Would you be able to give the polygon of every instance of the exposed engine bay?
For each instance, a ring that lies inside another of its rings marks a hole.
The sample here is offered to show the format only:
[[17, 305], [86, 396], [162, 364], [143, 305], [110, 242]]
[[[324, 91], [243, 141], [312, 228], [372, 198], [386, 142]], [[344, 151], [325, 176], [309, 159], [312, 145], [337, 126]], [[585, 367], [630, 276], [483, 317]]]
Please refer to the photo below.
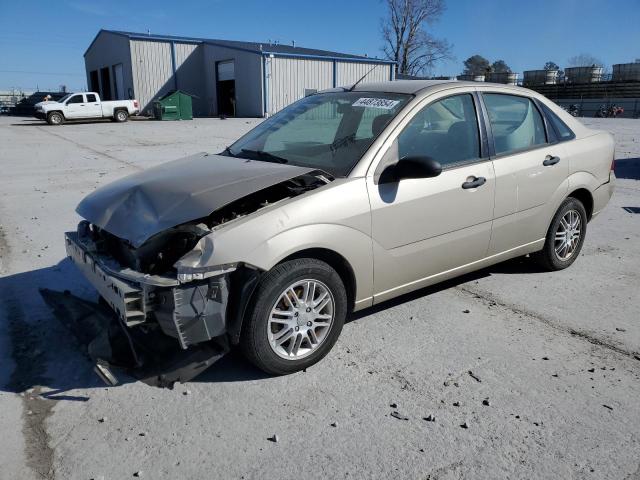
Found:
[[108, 254], [122, 265], [142, 273], [155, 275], [175, 272], [173, 266], [177, 260], [194, 248], [199, 239], [210, 233], [217, 227], [265, 208], [283, 200], [294, 197], [330, 182], [332, 177], [317, 171], [299, 176], [245, 196], [222, 207], [205, 217], [163, 231], [153, 236], [137, 248], [130, 243], [94, 225], [90, 225], [90, 233], [98, 252]]
[[170, 387], [175, 381], [188, 381], [223, 355], [239, 337], [243, 314], [260, 274], [256, 269], [240, 264], [224, 269], [214, 266], [208, 274], [186, 279], [178, 275], [175, 263], [191, 252], [201, 239], [227, 224], [331, 182], [333, 178], [323, 172], [311, 171], [271, 185], [224, 204], [209, 214], [166, 229], [153, 235], [137, 247], [130, 240], [119, 237], [88, 220], [81, 221], [76, 232], [66, 232], [66, 253], [100, 294], [100, 304], [90, 303], [65, 293], [46, 291], [41, 294], [67, 327], [72, 329], [96, 365], [95, 370], [104, 381], [110, 384], [118, 383], [111, 367], [119, 368], [151, 385]]

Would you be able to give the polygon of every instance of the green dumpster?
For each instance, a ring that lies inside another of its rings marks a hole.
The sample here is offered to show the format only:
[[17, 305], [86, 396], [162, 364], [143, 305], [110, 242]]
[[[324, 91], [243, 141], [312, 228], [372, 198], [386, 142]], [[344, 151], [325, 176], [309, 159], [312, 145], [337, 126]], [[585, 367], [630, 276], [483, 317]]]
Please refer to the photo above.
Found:
[[154, 102], [154, 115], [156, 119], [163, 120], [193, 120], [192, 105], [192, 99], [190, 95], [180, 90], [174, 90]]

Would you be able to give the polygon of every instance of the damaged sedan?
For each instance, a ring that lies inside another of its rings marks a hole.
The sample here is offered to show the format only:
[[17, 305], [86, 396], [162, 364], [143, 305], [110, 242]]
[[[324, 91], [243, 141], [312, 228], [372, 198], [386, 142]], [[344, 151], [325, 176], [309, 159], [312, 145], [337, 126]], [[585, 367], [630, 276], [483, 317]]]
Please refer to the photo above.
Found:
[[269, 118], [218, 155], [204, 153], [167, 163], [124, 178], [88, 194], [76, 210], [85, 219], [66, 238], [67, 253], [100, 295], [99, 305], [47, 290], [45, 298], [82, 337], [101, 377], [112, 385], [117, 379], [112, 367], [119, 367], [152, 384], [166, 386], [193, 378], [237, 344], [250, 361], [269, 374], [288, 374], [308, 367], [323, 358], [335, 344], [348, 314], [400, 295], [511, 258], [530, 254], [550, 271], [568, 267], [579, 256], [588, 223], [607, 203], [613, 191], [613, 140], [608, 133], [589, 130], [550, 101], [532, 91], [513, 86], [436, 81], [397, 81], [335, 89], [306, 97]]

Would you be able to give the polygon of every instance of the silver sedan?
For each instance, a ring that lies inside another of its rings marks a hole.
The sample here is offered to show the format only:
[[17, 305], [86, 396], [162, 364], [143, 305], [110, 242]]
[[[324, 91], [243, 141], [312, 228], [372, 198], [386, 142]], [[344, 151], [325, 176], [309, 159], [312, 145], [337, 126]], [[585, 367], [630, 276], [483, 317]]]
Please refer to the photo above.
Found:
[[440, 81], [397, 81], [334, 89], [309, 96], [276, 113], [218, 155], [202, 154], [169, 163], [123, 179], [89, 194], [77, 208], [84, 219], [77, 232], [67, 233], [67, 250], [128, 331], [152, 331], [168, 337], [182, 350], [197, 349], [214, 341], [223, 348], [238, 344], [251, 361], [272, 375], [302, 370], [323, 358], [336, 342], [348, 314], [426, 286], [526, 254], [547, 270], [565, 269], [578, 258], [590, 220], [604, 208], [612, 195], [614, 144], [611, 134], [588, 129], [552, 102], [530, 90], [514, 86]]

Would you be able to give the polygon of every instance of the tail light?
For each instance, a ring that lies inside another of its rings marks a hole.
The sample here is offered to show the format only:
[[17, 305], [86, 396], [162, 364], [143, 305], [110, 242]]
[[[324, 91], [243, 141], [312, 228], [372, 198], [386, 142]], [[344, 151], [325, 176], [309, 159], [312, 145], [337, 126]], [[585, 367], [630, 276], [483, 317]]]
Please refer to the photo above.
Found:
[[615, 175], [615, 151], [613, 156], [610, 168], [609, 179], [610, 182], [612, 179], [612, 175]]
[[139, 102], [137, 100], [133, 100], [133, 104], [135, 108], [139, 108]]

